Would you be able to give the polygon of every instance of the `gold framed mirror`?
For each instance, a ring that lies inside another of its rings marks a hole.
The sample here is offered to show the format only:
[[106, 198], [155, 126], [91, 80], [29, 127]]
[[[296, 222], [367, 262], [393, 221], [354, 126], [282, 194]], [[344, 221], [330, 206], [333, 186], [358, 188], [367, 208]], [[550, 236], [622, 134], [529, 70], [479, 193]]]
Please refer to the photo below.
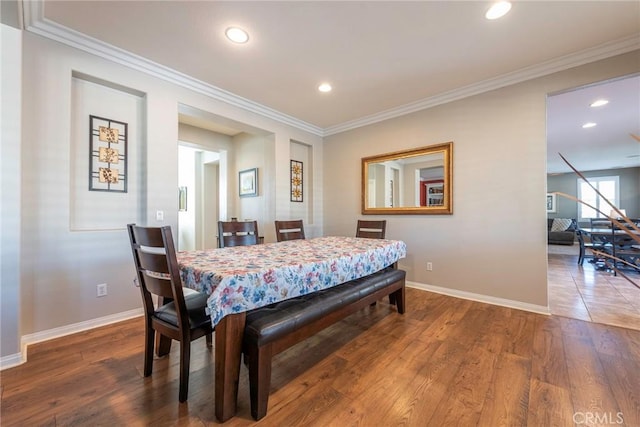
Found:
[[362, 214], [377, 214], [381, 215], [392, 214], [453, 214], [452, 200], [453, 190], [452, 174], [453, 156], [453, 141], [435, 145], [362, 158]]

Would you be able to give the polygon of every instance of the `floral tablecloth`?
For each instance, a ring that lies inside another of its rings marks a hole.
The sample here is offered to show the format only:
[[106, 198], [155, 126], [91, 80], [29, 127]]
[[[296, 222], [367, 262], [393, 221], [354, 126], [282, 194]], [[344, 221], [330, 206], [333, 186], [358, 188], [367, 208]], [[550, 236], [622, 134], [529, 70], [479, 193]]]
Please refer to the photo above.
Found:
[[209, 294], [208, 305], [214, 327], [225, 315], [246, 311], [279, 301], [327, 288], [374, 273], [392, 264], [406, 256], [406, 244], [402, 241], [345, 237], [322, 237], [311, 239], [197, 251], [179, 252], [177, 256], [184, 286]]

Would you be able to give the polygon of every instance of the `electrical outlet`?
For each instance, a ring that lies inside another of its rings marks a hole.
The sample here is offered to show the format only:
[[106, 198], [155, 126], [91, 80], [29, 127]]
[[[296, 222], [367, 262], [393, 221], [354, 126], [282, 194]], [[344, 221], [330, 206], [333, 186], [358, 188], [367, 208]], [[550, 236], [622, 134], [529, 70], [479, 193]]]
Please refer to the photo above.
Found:
[[101, 284], [98, 284], [97, 287], [97, 297], [102, 297], [107, 295], [107, 284], [105, 283]]
[[157, 211], [156, 212], [156, 220], [159, 221], [164, 221], [164, 212], [160, 210], [159, 210]]
[[433, 269], [433, 267], [432, 262], [427, 262], [426, 266], [426, 270], [428, 271], [432, 271]]

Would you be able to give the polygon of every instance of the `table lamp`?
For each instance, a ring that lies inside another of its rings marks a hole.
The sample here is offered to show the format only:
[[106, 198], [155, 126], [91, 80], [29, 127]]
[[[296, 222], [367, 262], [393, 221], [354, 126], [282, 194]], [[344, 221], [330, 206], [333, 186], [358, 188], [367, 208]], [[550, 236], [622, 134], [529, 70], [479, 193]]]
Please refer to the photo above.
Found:
[[610, 212], [609, 217], [612, 218], [619, 219], [617, 220], [622, 219], [623, 216], [626, 217], [626, 210], [624, 209], [619, 209], [619, 210], [622, 215], [621, 217], [615, 209], [612, 209]]

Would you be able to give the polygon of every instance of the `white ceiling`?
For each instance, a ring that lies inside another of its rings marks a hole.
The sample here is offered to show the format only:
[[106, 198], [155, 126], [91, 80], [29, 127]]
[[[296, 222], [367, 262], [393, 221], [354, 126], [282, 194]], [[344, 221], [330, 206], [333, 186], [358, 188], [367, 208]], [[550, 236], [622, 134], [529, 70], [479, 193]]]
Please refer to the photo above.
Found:
[[[566, 172], [570, 170], [558, 154], [562, 154], [576, 169], [583, 171], [640, 166], [640, 144], [631, 137], [630, 133], [640, 136], [640, 74], [633, 77], [617, 79], [551, 96], [547, 100], [547, 139], [548, 155], [547, 172], [552, 173]], [[610, 102], [606, 105], [594, 108], [589, 105], [599, 99], [605, 99]], [[582, 125], [588, 122], [596, 123], [595, 127], [584, 129]]]
[[[483, 15], [490, 5], [489, 1], [365, 1], [361, 2], [315, 1], [252, 2], [248, 1], [47, 1], [40, 16], [25, 19], [27, 29], [73, 44], [86, 35], [184, 74], [219, 90], [222, 96], [240, 102], [248, 101], [324, 135], [488, 90], [591, 61], [640, 48], [640, 1], [515, 1], [511, 12], [501, 20], [487, 21]], [[224, 38], [224, 30], [233, 24], [249, 31], [250, 41], [245, 45], [233, 45]], [[318, 93], [317, 86], [322, 81], [329, 81], [335, 89], [329, 94]], [[41, 23], [55, 24], [56, 28], [47, 32], [36, 28]], [[39, 1], [25, 2], [26, 15]], [[69, 29], [81, 32], [60, 34]]]

